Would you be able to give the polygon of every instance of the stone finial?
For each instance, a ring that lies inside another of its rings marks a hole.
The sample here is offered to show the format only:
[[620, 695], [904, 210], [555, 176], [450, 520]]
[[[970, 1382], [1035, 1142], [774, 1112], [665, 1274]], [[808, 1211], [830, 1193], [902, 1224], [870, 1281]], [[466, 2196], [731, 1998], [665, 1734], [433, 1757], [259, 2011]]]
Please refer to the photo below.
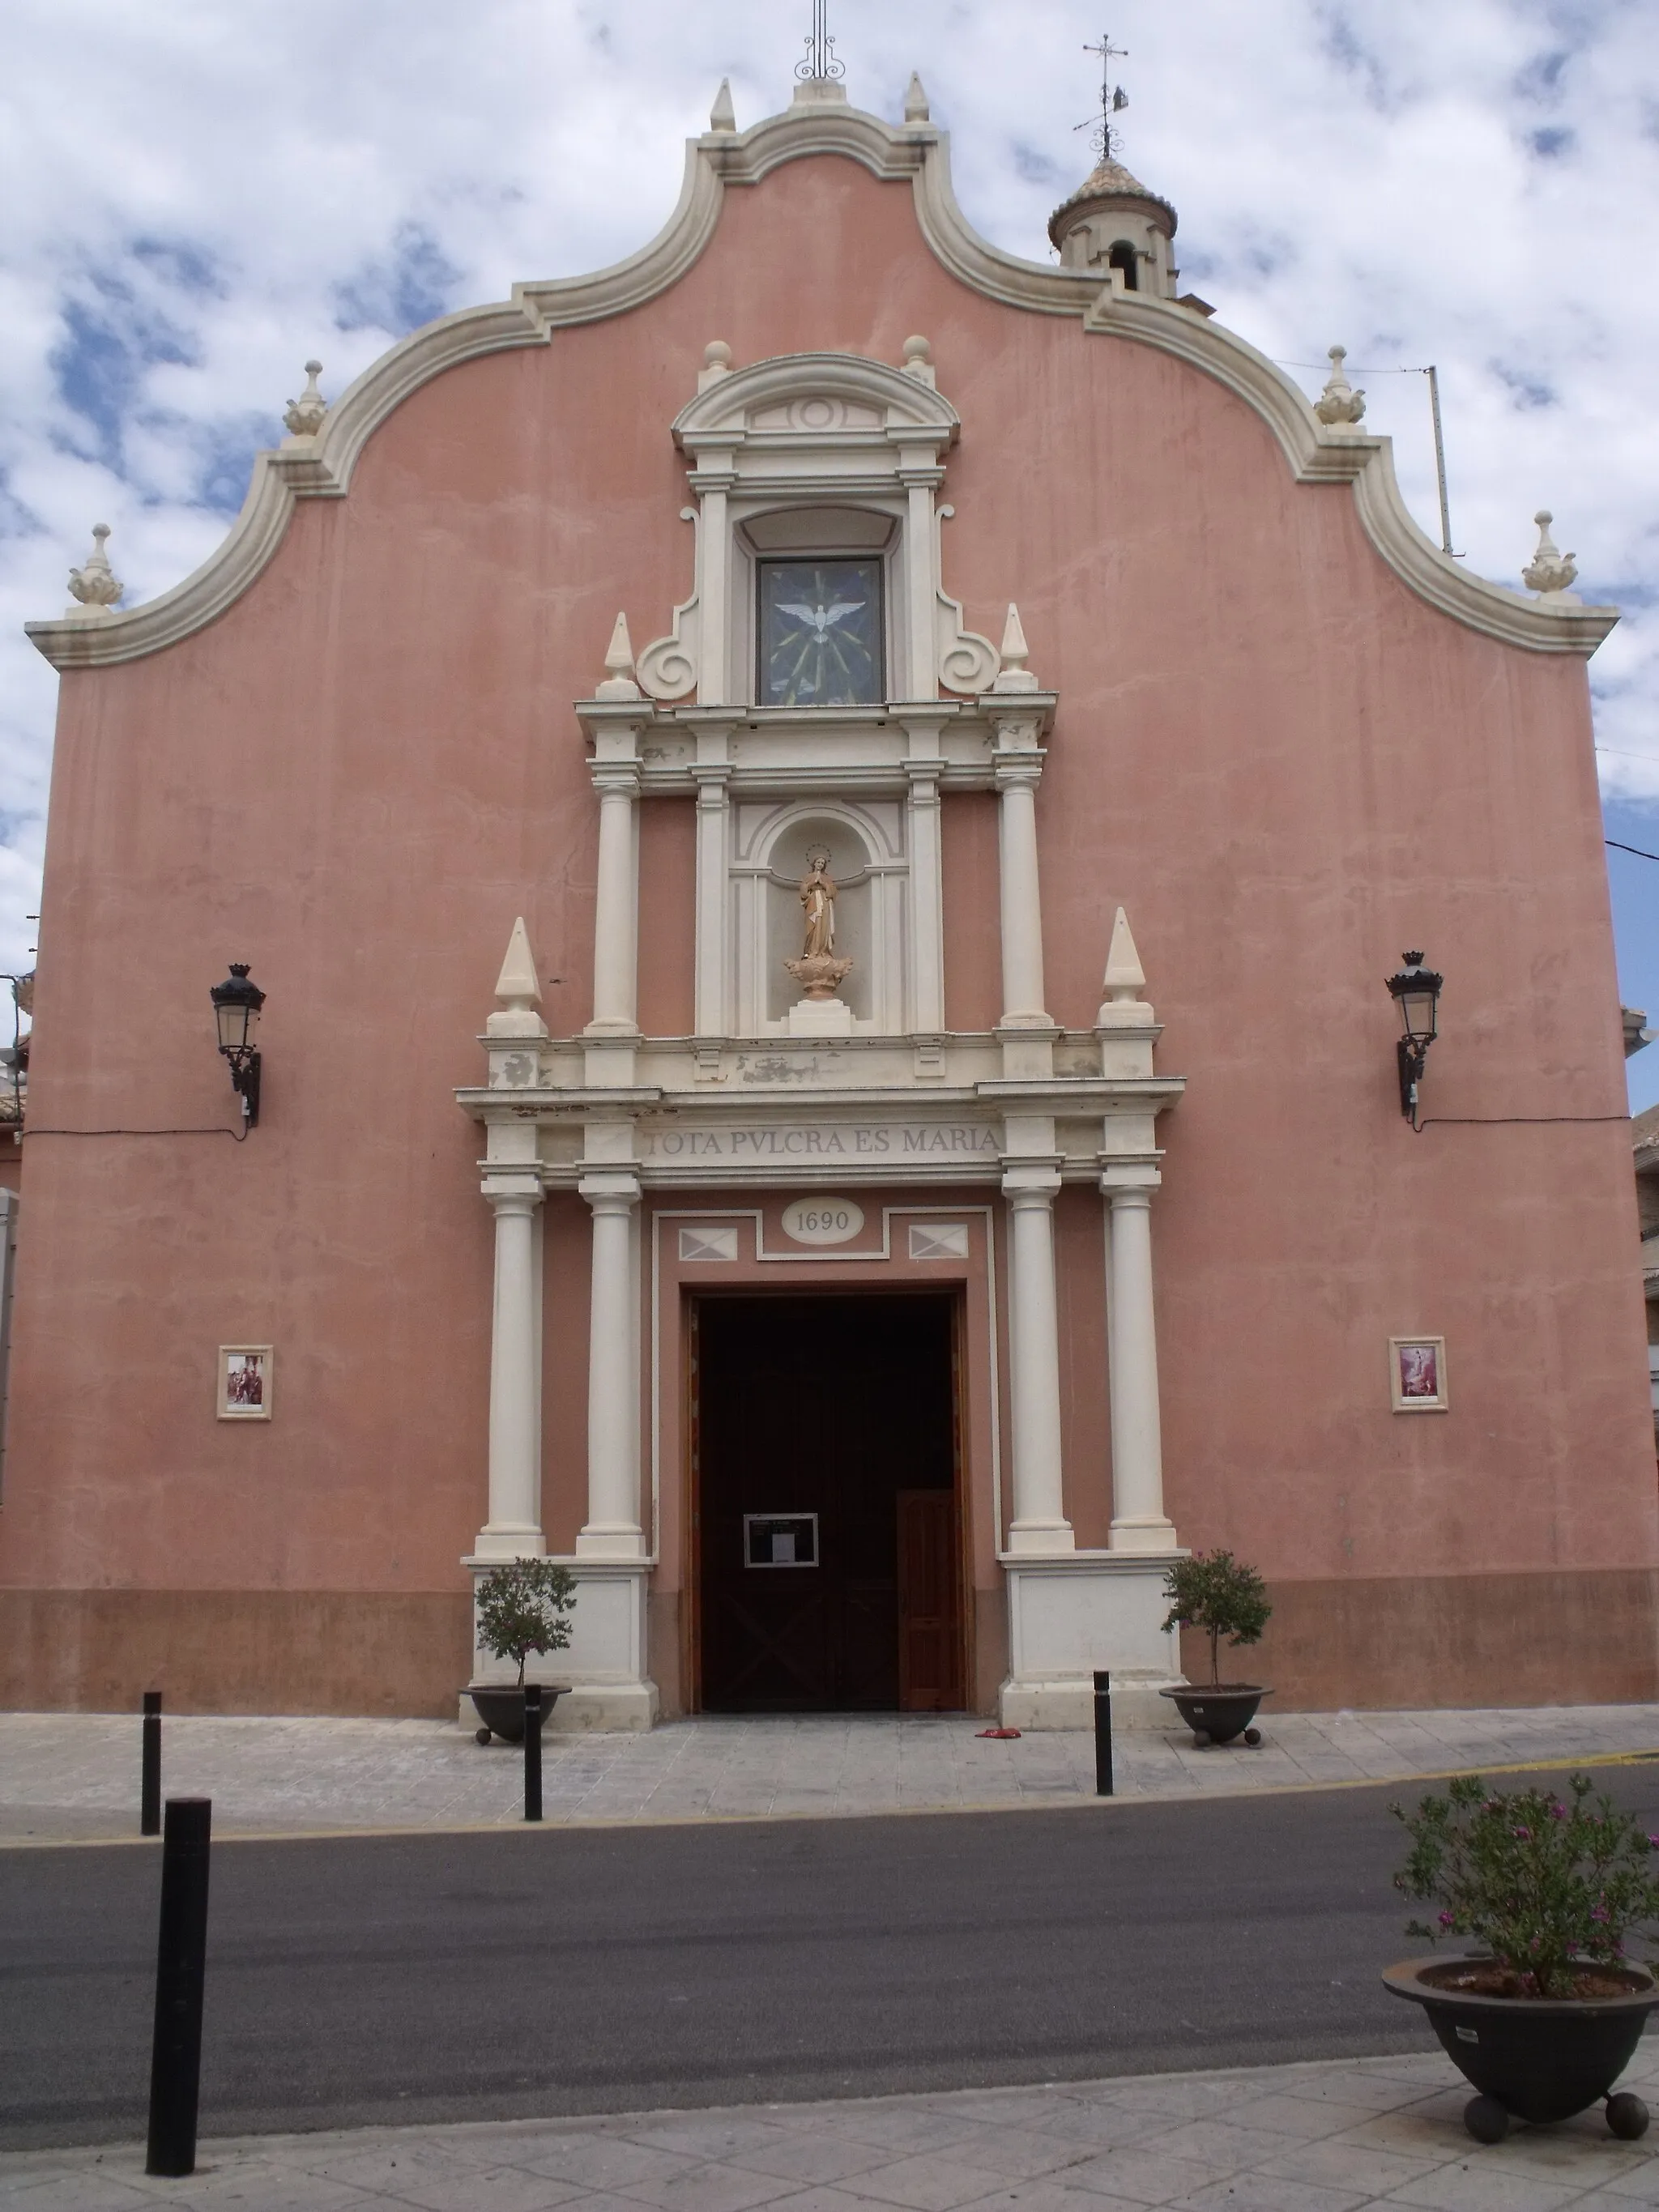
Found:
[[1572, 553], [1562, 554], [1553, 539], [1550, 528], [1553, 517], [1550, 510], [1539, 510], [1534, 518], [1540, 532], [1538, 545], [1529, 565], [1522, 572], [1523, 583], [1530, 589], [1547, 597], [1565, 592], [1577, 577], [1576, 557]]
[[84, 564], [70, 571], [69, 584], [73, 603], [66, 611], [69, 615], [100, 617], [112, 612], [125, 587], [112, 572], [105, 547], [111, 532], [108, 524], [100, 523], [93, 528], [94, 546]]
[[710, 128], [713, 131], [724, 133], [735, 132], [737, 128], [734, 106], [728, 77], [723, 78], [713, 104], [710, 114]]
[[1000, 667], [990, 688], [996, 693], [1034, 691], [1039, 688], [1036, 676], [1028, 669], [1029, 649], [1016, 605], [1009, 604], [1000, 653]]
[[1103, 984], [1103, 999], [1096, 1018], [1096, 1029], [1151, 1022], [1152, 1011], [1139, 1000], [1146, 981], [1123, 906], [1117, 907]]
[[705, 346], [703, 366], [698, 374], [697, 389], [701, 392], [732, 373], [732, 349], [728, 343], [716, 338]]
[[635, 677], [635, 659], [625, 612], [618, 612], [605, 659], [607, 676], [598, 686], [594, 696], [599, 700], [639, 700], [642, 696]]
[[1339, 344], [1328, 349], [1332, 370], [1319, 399], [1315, 404], [1315, 413], [1328, 428], [1352, 428], [1360, 423], [1365, 410], [1365, 393], [1351, 386], [1344, 368], [1346, 349]]
[[918, 73], [913, 71], [906, 90], [903, 106], [903, 118], [906, 123], [927, 123], [930, 119], [930, 106], [928, 98]]
[[536, 963], [523, 917], [516, 918], [505, 957], [494, 990], [501, 1009], [489, 1017], [485, 1033], [491, 1037], [545, 1037], [549, 1031], [537, 1010], [541, 1003]]
[[307, 383], [299, 398], [288, 404], [283, 420], [293, 438], [310, 438], [318, 434], [327, 410], [327, 404], [320, 392], [318, 380], [322, 370], [321, 362], [313, 359], [306, 363]]
[[902, 372], [931, 388], [936, 388], [937, 380], [930, 340], [922, 336], [915, 334], [904, 340]]

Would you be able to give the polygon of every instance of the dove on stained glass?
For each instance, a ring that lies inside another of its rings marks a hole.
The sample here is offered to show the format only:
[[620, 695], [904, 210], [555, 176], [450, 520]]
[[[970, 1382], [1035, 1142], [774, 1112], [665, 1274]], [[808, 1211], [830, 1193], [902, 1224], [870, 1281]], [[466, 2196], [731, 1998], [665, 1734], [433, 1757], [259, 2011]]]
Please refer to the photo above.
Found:
[[799, 603], [780, 604], [779, 612], [794, 617], [813, 629], [816, 642], [827, 643], [830, 628], [848, 614], [862, 611], [865, 602], [842, 602], [827, 608], [812, 608]]

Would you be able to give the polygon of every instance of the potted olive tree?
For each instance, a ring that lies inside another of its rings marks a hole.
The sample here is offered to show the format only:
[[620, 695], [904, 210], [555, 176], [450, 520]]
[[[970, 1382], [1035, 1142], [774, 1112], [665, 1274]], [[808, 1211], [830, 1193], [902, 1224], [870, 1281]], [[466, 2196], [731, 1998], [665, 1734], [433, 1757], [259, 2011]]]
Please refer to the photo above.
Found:
[[1206, 1632], [1210, 1644], [1211, 1681], [1207, 1688], [1182, 1684], [1159, 1692], [1175, 1703], [1199, 1746], [1226, 1744], [1240, 1735], [1253, 1747], [1261, 1741], [1260, 1732], [1250, 1725], [1262, 1698], [1272, 1692], [1267, 1686], [1218, 1680], [1218, 1647], [1224, 1635], [1232, 1647], [1257, 1644], [1272, 1611], [1262, 1578], [1256, 1571], [1238, 1562], [1230, 1550], [1219, 1549], [1206, 1554], [1199, 1553], [1174, 1563], [1167, 1571], [1164, 1592], [1170, 1608], [1163, 1625], [1166, 1632], [1180, 1625]]
[[[568, 1569], [544, 1559], [521, 1559], [495, 1566], [480, 1577], [475, 1594], [478, 1643], [495, 1658], [514, 1660], [518, 1669], [517, 1685], [472, 1682], [467, 1690], [482, 1723], [477, 1741], [487, 1745], [494, 1734], [511, 1742], [523, 1741], [525, 1729], [524, 1693], [526, 1662], [530, 1655], [568, 1649], [570, 1638], [568, 1615], [575, 1602], [575, 1581]], [[556, 1703], [564, 1686], [543, 1685], [544, 1713]]]
[[1409, 1960], [1385, 1971], [1383, 1983], [1395, 1995], [1422, 2004], [1446, 2052], [1477, 2091], [1463, 2113], [1468, 2133], [1485, 2143], [1502, 2139], [1513, 2117], [1543, 2124], [1563, 2120], [1605, 2098], [1607, 2123], [1616, 2136], [1632, 2140], [1645, 2132], [1650, 2117], [1641, 2099], [1610, 2091], [1634, 2053], [1648, 2014], [1659, 2002], [1655, 1975], [1626, 1955], [1633, 1930], [1659, 1922], [1659, 1884], [1652, 1856], [1659, 1841], [1579, 1774], [1569, 1780], [1571, 1803], [1540, 1789], [1499, 1794], [1477, 1775], [1454, 1778], [1444, 1797], [1427, 1794], [1413, 1813], [1392, 1805], [1413, 1844], [1394, 1886], [1409, 1899], [1437, 1907], [1431, 1919], [1409, 1921], [1406, 1933], [1436, 1942], [1459, 1938], [1479, 1948], [1457, 1956]]

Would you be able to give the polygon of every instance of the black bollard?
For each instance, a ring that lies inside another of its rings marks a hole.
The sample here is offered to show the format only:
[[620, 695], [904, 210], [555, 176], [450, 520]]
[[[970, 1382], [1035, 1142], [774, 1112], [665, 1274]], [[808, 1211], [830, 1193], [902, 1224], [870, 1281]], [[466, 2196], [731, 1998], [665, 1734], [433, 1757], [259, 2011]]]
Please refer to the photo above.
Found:
[[1095, 1671], [1094, 1675], [1094, 1716], [1096, 1759], [1096, 1789], [1097, 1796], [1111, 1796], [1114, 1793], [1113, 1761], [1109, 1671]]
[[146, 2172], [178, 2178], [193, 2173], [196, 2158], [208, 1904], [211, 1802], [209, 1799], [179, 1798], [167, 1801], [164, 1831], [158, 1954]]
[[159, 1690], [143, 1692], [140, 1835], [157, 1836], [161, 1831], [161, 1725], [162, 1697]]
[[524, 1741], [525, 1757], [525, 1820], [540, 1822], [543, 1819], [541, 1749], [542, 1689], [540, 1685], [530, 1684], [524, 1686], [525, 1721]]

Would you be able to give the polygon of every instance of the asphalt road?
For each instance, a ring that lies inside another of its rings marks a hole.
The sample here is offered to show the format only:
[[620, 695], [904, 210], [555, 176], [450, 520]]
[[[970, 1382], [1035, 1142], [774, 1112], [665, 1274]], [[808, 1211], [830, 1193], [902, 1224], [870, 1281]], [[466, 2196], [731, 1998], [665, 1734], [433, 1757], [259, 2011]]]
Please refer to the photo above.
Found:
[[[1414, 2050], [1426, 2045], [1418, 2014], [1384, 1995], [1377, 1970], [1409, 1949], [1390, 1879], [1403, 1839], [1384, 1809], [1395, 1788], [1170, 1804], [1129, 1803], [1041, 1812], [219, 1844], [213, 1859], [202, 2110], [204, 2135], [831, 2097]], [[157, 1846], [21, 1850], [0, 1853], [0, 2148], [131, 2139], [143, 2134], [159, 1881]], [[1659, 1768], [1602, 1770], [1620, 1803], [1659, 1815]]]

